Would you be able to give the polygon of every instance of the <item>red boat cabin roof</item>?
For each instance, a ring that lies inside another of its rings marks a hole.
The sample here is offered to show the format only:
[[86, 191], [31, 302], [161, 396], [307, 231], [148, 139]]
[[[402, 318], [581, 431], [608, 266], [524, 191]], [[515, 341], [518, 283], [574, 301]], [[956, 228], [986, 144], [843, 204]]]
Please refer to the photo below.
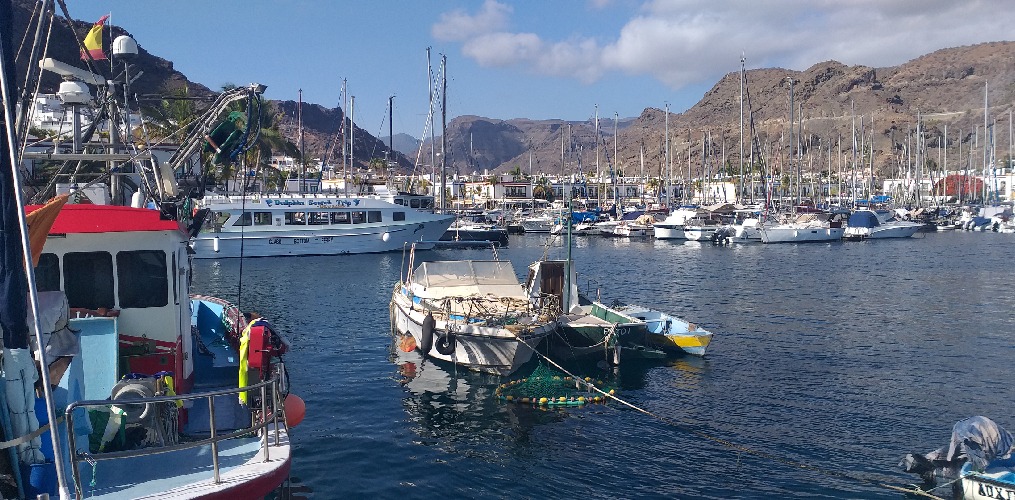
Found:
[[[65, 204], [61, 210], [48, 234], [100, 233], [113, 232], [155, 231], [181, 231], [181, 225], [176, 221], [161, 219], [159, 211], [150, 209], [108, 205], [80, 204]], [[43, 206], [40, 205], [28, 205], [25, 214], [33, 212]]]

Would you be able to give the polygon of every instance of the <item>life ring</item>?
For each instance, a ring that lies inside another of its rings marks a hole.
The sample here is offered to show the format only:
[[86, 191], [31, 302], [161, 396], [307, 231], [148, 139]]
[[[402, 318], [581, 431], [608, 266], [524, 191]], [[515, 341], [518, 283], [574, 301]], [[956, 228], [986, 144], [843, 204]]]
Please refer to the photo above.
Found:
[[429, 353], [434, 343], [434, 331], [436, 324], [436, 322], [431, 312], [428, 312], [423, 320], [422, 325], [420, 348], [421, 353], [425, 355]]
[[443, 355], [451, 355], [456, 349], [456, 337], [454, 333], [448, 331], [448, 333], [438, 336], [434, 347], [436, 348], [437, 352]]

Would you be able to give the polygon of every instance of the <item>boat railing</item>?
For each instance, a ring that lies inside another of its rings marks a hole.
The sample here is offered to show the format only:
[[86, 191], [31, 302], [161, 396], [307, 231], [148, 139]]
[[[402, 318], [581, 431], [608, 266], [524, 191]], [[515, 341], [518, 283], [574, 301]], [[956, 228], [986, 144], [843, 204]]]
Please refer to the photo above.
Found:
[[[279, 417], [285, 422], [285, 412], [280, 396], [282, 381], [278, 374], [269, 379], [249, 386], [195, 393], [131, 399], [103, 400], [84, 400], [71, 403], [65, 410], [69, 450], [76, 498], [84, 498], [79, 467], [80, 462], [88, 462], [93, 464], [98, 461], [139, 457], [171, 452], [210, 445], [212, 452], [212, 479], [215, 484], [220, 484], [219, 442], [249, 435], [259, 431], [261, 438], [261, 447], [263, 451], [263, 462], [269, 462], [269, 448], [268, 427], [271, 423], [274, 428], [274, 437], [272, 446], [280, 446]], [[209, 411], [209, 438], [141, 449], [93, 453], [77, 451], [74, 429], [74, 411], [79, 408], [158, 404], [176, 404], [186, 400], [207, 399]], [[261, 397], [260, 419], [252, 419], [251, 426], [220, 435], [217, 431], [215, 420], [214, 397], [234, 395], [259, 389]], [[270, 416], [268, 404], [269, 387], [272, 404]]]

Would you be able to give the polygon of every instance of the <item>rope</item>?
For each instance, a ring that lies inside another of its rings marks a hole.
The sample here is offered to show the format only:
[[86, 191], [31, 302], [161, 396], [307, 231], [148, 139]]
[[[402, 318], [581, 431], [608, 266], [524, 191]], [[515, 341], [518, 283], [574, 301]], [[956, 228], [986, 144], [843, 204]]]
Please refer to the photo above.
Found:
[[[791, 459], [783, 458], [767, 452], [743, 446], [726, 439], [714, 436], [693, 428], [687, 423], [656, 414], [622, 399], [613, 394], [608, 393], [593, 385], [591, 388], [605, 397], [613, 400], [638, 412], [649, 416], [666, 424], [688, 432], [696, 436], [736, 451], [740, 454], [747, 454], [777, 462], [798, 469], [806, 470], [842, 479], [847, 479], [902, 492], [910, 493], [938, 500], [946, 500], [915, 487], [911, 488], [905, 488], [888, 484], [884, 481], [862, 477], [851, 473], [832, 470], [818, 467]], [[518, 337], [519, 341], [531, 349], [542, 359], [573, 378], [577, 377], [556, 362], [538, 351], [523, 339]]]
[[[28, 442], [38, 437], [39, 437], [50, 429], [50, 424], [47, 423], [36, 430], [30, 433], [11, 440], [0, 442], [0, 450], [11, 448]], [[61, 424], [64, 420], [63, 415], [57, 419], [57, 424]]]

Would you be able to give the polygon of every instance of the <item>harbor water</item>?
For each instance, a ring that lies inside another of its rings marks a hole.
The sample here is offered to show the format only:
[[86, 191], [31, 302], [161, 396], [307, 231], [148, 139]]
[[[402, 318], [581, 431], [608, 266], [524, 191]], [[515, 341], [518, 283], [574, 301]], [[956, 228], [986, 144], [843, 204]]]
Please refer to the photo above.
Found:
[[[652, 498], [899, 498], [903, 495], [884, 486], [914, 484], [919, 478], [902, 473], [897, 465], [904, 453], [928, 451], [948, 443], [952, 424], [971, 415], [984, 415], [1013, 430], [1011, 368], [1015, 355], [1011, 259], [1015, 236], [995, 233], [945, 232], [901, 240], [717, 247], [709, 243], [577, 237], [572, 248], [581, 286], [609, 303], [615, 299], [655, 308], [699, 324], [716, 335], [705, 358], [682, 357], [664, 361], [622, 360], [621, 367], [587, 374], [616, 382], [620, 397], [650, 414], [615, 403], [549, 411], [496, 400], [494, 392], [503, 379], [434, 364], [393, 348], [388, 312], [390, 293], [404, 268], [402, 253], [323, 257], [195, 260], [194, 290], [238, 301], [242, 309], [260, 311], [289, 336], [294, 348], [286, 357], [294, 391], [307, 402], [307, 418], [292, 433], [295, 446], [291, 490], [295, 498], [458, 498]], [[546, 236], [521, 235], [496, 252], [524, 276], [527, 265], [543, 255]], [[489, 248], [420, 252], [418, 260], [492, 259]], [[550, 258], [563, 258], [566, 250], [559, 240], [548, 249]]]

